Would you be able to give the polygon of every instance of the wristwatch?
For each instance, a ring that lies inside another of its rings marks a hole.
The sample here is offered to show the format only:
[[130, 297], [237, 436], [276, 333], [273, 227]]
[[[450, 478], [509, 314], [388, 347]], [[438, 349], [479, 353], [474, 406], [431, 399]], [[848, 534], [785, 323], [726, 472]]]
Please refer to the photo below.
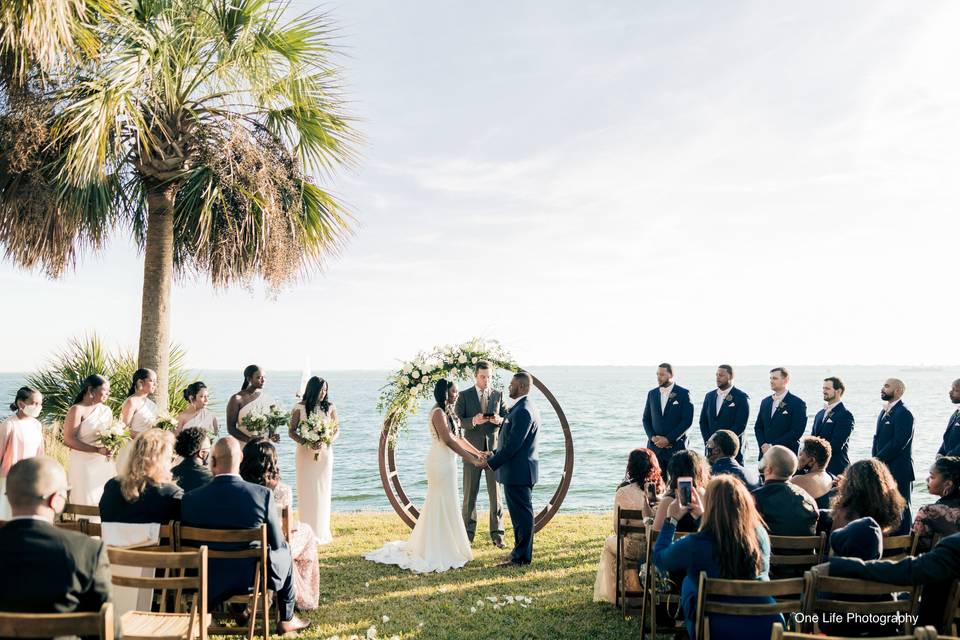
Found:
[[678, 522], [677, 518], [671, 517], [667, 517], [665, 521], [665, 523], [671, 524], [675, 527], [677, 526]]

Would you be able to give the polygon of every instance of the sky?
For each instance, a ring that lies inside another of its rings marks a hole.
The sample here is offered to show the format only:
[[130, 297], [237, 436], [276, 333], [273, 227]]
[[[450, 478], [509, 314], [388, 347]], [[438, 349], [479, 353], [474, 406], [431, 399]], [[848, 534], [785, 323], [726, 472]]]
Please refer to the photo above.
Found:
[[[349, 204], [357, 219], [355, 235], [325, 273], [304, 278], [273, 300], [259, 287], [216, 290], [202, 280], [177, 281], [172, 298], [172, 334], [196, 369], [239, 369], [253, 361], [268, 369], [342, 369], [387, 368], [433, 346], [481, 336], [501, 340], [522, 365], [643, 365], [667, 360], [677, 364], [957, 364], [960, 359], [952, 334], [956, 325], [960, 182], [960, 89], [954, 66], [960, 55], [960, 2], [750, 2], [520, 1], [507, 3], [365, 0], [320, 5], [335, 20], [346, 89], [363, 141], [357, 165], [321, 183]], [[142, 262], [128, 238], [118, 234], [104, 253], [84, 257], [76, 271], [55, 282], [0, 262], [0, 283], [5, 301], [1, 371], [33, 370], [74, 336], [96, 331], [112, 346], [135, 348], [139, 332]], [[312, 9], [316, 3], [294, 0], [292, 11]]]

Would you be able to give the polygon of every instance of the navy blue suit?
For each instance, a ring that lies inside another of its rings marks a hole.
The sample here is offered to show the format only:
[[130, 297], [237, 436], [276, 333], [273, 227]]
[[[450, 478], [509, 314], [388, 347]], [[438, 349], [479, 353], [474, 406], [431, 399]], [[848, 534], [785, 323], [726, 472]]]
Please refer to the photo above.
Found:
[[825, 409], [821, 409], [815, 416], [811, 435], [824, 438], [829, 441], [832, 451], [832, 456], [826, 468], [827, 472], [833, 475], [841, 475], [850, 464], [848, 450], [849, 442], [855, 422], [852, 414], [840, 401], [831, 411], [829, 415], [825, 415]]
[[[647, 445], [656, 455], [662, 471], [666, 472], [668, 461], [673, 454], [686, 448], [686, 432], [693, 423], [693, 406], [690, 400], [689, 391], [675, 384], [668, 398], [665, 411], [661, 411], [660, 387], [652, 389], [648, 393], [642, 421], [644, 429], [649, 439]], [[667, 437], [670, 446], [663, 448], [654, 445], [651, 439], [655, 436]]]
[[711, 475], [714, 477], [721, 474], [728, 474], [736, 477], [741, 480], [748, 490], [752, 491], [756, 489], [760, 486], [758, 473], [750, 469], [747, 469], [732, 458], [727, 457], [716, 460], [711, 466]]
[[758, 446], [758, 460], [763, 458], [762, 448], [764, 444], [785, 446], [796, 454], [799, 450], [799, 442], [806, 428], [807, 417], [805, 402], [788, 391], [771, 417], [773, 406], [772, 396], [767, 396], [761, 403], [755, 424], [755, 434]]
[[[275, 590], [283, 621], [292, 619], [295, 605], [291, 552], [284, 537], [281, 522], [272, 491], [266, 487], [247, 482], [238, 476], [217, 475], [208, 484], [183, 495], [181, 507], [183, 525], [212, 529], [246, 529], [268, 524], [269, 567], [270, 589]], [[213, 606], [231, 596], [247, 593], [253, 583], [255, 559], [213, 559], [209, 560], [208, 599]], [[230, 549], [231, 545], [226, 542], [224, 545], [208, 545], [212, 548]]]
[[912, 454], [912, 442], [914, 435], [914, 416], [901, 400], [892, 407], [889, 414], [881, 410], [877, 420], [877, 429], [874, 436], [871, 455], [886, 463], [897, 484], [903, 498], [907, 501], [908, 509], [911, 502], [912, 484], [915, 478]]
[[952, 416], [945, 431], [942, 444], [937, 453], [938, 456], [960, 456], [960, 408]]
[[719, 413], [716, 411], [717, 389], [708, 392], [704, 399], [699, 418], [700, 430], [705, 444], [717, 430], [728, 430], [737, 434], [740, 442], [740, 448], [735, 460], [742, 465], [745, 451], [745, 443], [744, 434], [749, 417], [749, 400], [747, 394], [735, 387], [731, 387], [721, 406]]
[[515, 546], [511, 554], [511, 561], [521, 564], [528, 564], [532, 561], [534, 525], [534, 515], [532, 503], [532, 490], [538, 479], [538, 435], [540, 424], [540, 412], [526, 395], [519, 399], [510, 410], [501, 428], [500, 437], [500, 448], [486, 461], [490, 468], [496, 471], [497, 481], [504, 486], [504, 492], [514, 531]]

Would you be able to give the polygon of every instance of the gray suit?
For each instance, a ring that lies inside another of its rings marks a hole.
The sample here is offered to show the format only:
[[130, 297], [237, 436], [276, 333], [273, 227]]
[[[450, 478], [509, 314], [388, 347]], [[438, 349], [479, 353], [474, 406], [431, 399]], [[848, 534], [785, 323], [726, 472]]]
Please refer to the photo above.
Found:
[[[490, 535], [494, 542], [502, 542], [504, 531], [500, 491], [494, 471], [480, 469], [469, 463], [464, 463], [462, 515], [469, 539], [473, 541], [475, 535], [477, 514], [476, 503], [479, 490], [481, 473], [485, 474], [490, 506]], [[461, 421], [464, 435], [468, 442], [481, 451], [494, 451], [497, 447], [497, 438], [500, 427], [491, 423], [474, 426], [471, 420], [478, 414], [484, 413], [480, 406], [480, 397], [475, 385], [460, 392], [455, 409]], [[506, 417], [507, 411], [501, 392], [489, 386], [486, 413], [496, 413], [502, 418]]]

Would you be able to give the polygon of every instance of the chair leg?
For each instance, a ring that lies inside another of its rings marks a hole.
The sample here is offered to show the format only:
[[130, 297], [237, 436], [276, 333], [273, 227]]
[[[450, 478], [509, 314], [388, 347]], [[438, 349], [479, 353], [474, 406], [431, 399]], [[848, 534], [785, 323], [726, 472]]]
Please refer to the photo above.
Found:
[[258, 610], [260, 582], [260, 575], [261, 569], [258, 564], [255, 571], [253, 592], [251, 600], [250, 610], [249, 626], [247, 630], [247, 640], [253, 640], [256, 625], [256, 621]]

